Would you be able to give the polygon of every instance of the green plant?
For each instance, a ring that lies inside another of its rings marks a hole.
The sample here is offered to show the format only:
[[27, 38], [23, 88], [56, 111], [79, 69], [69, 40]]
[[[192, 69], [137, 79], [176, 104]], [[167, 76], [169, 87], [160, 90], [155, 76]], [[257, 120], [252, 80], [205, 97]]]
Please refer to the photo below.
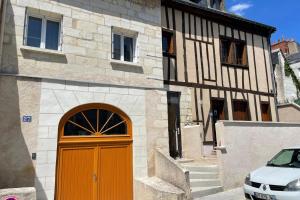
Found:
[[300, 98], [296, 100], [293, 102], [297, 104], [300, 106]]
[[295, 74], [293, 70], [290, 66], [288, 62], [285, 62], [285, 75], [289, 77], [291, 76], [293, 82], [296, 88], [297, 92], [297, 97], [300, 98], [300, 81]]

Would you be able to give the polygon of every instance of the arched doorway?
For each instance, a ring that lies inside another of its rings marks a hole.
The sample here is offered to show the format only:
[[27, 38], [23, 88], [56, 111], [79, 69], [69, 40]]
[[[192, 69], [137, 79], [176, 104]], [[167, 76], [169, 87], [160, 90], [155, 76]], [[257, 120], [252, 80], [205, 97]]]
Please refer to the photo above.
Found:
[[130, 119], [124, 112], [117, 108], [106, 104], [95, 104], [83, 105], [75, 108], [66, 113], [61, 120], [59, 125], [56, 174], [56, 186], [55, 199], [59, 200], [133, 200], [132, 175], [132, 124]]

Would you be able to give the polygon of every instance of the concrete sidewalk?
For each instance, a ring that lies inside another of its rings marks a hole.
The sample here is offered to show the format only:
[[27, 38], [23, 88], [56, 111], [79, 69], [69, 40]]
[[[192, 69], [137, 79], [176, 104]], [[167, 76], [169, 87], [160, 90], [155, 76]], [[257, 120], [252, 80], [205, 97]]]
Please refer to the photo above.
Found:
[[245, 200], [243, 189], [244, 188], [239, 188], [235, 189], [220, 193], [213, 195], [208, 196], [196, 199], [194, 200]]

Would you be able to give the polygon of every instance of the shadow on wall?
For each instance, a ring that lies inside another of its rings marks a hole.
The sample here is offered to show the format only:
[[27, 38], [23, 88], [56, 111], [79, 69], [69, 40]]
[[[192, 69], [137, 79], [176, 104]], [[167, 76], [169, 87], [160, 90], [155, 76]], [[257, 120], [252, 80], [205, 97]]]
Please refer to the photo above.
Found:
[[[32, 93], [35, 89], [30, 86], [37, 83], [32, 83], [32, 80], [28, 81], [24, 79], [12, 76], [6, 76], [0, 75], [0, 153], [0, 188], [33, 187], [41, 187], [41, 183], [35, 181], [35, 170], [31, 155], [35, 149], [36, 143], [36, 137], [31, 137], [38, 134], [36, 130], [35, 133], [33, 127], [38, 123], [37, 118], [32, 120], [34, 121], [29, 124], [22, 123], [22, 115], [33, 107], [38, 108], [32, 100], [37, 97]], [[4, 45], [4, 56], [3, 58], [4, 68], [0, 68], [2, 72], [12, 72], [18, 74], [18, 65], [16, 43], [15, 25], [12, 7], [10, 0], [7, 2], [6, 27], [9, 39]], [[44, 193], [41, 196], [47, 197]]]

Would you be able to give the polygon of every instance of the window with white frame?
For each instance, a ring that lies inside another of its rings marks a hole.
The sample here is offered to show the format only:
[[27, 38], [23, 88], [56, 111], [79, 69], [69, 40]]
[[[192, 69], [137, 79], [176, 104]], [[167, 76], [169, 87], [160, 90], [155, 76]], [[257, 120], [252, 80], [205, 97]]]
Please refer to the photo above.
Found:
[[35, 47], [52, 50], [61, 50], [61, 20], [62, 19], [58, 18], [49, 17], [45, 15], [32, 14], [28, 13], [26, 20], [26, 27], [25, 31], [24, 44], [28, 46]]
[[112, 59], [129, 62], [135, 62], [137, 61], [136, 56], [136, 36], [123, 34], [124, 33], [114, 32], [112, 34]]

